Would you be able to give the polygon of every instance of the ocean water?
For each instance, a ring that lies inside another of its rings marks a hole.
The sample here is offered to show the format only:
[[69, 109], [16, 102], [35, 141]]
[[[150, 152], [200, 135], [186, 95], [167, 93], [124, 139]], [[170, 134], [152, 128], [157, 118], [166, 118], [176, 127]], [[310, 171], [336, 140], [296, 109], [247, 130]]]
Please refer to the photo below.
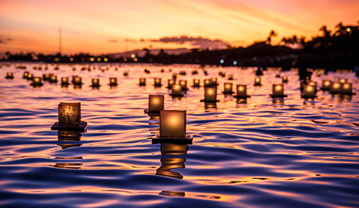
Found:
[[[357, 95], [342, 97], [319, 91], [315, 100], [305, 100], [300, 97], [298, 77], [295, 70], [281, 72], [282, 76], [288, 76], [289, 82], [284, 85], [287, 97], [282, 100], [274, 100], [269, 96], [273, 83], [281, 83], [281, 78], [276, 78], [277, 70], [272, 68], [264, 72], [261, 87], [253, 87], [255, 68], [237, 68], [205, 67], [209, 75], [205, 77], [200, 66], [194, 65], [98, 65], [88, 65], [92, 70], [81, 71], [81, 65], [60, 65], [58, 70], [54, 70], [55, 65], [48, 65], [47, 71], [44, 64], [2, 64], [0, 71], [0, 207], [205, 207], [359, 207], [359, 168], [358, 164], [359, 136], [359, 80], [353, 73], [331, 72], [325, 75], [315, 71], [312, 78], [320, 86], [323, 79], [335, 80], [347, 77]], [[172, 73], [185, 70], [188, 75], [177, 77], [192, 83], [192, 78], [217, 77], [220, 70], [234, 75], [233, 84], [247, 84], [248, 93], [252, 97], [238, 104], [236, 100], [221, 93], [226, 78], [218, 77], [218, 104], [209, 106], [200, 101], [203, 97], [203, 88], [195, 89], [191, 88], [182, 99], [171, 99], [165, 86]], [[158, 117], [150, 117], [143, 112], [147, 107], [149, 94], [165, 94], [165, 109], [187, 110], [187, 133], [194, 136], [193, 144], [153, 144], [149, 138], [160, 131]], [[57, 105], [63, 101], [81, 102], [82, 120], [89, 122], [87, 132], [77, 135], [72, 139], [63, 139], [61, 132], [50, 130], [51, 125], [57, 121]], [[22, 78], [23, 69], [17, 69], [14, 65], [26, 65], [28, 71], [34, 74], [53, 73], [59, 76], [70, 76], [76, 74], [82, 76], [84, 84], [80, 90], [70, 85], [66, 88], [45, 82], [41, 88], [33, 88], [28, 81]], [[91, 78], [100, 78], [101, 86], [98, 90], [90, 88]], [[108, 85], [108, 77], [118, 77], [119, 86], [111, 88]], [[162, 77], [163, 87], [153, 88], [153, 77]], [[139, 77], [147, 77], [147, 87], [137, 86]], [[15, 79], [9, 80], [4, 78], [8, 71], [14, 72]], [[123, 77], [123, 71], [129, 71], [129, 77]], [[142, 73], [145, 68], [151, 70], [150, 74]], [[191, 75], [192, 70], [198, 70], [199, 74]], [[41, 66], [42, 70], [32, 68]]]

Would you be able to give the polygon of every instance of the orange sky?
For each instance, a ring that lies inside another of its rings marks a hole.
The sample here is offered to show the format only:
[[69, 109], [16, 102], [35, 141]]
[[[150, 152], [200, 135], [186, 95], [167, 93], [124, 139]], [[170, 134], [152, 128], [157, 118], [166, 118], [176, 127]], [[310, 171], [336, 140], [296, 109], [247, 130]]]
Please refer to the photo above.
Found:
[[[119, 0], [0, 0], [0, 52], [11, 51], [11, 52], [28, 51], [51, 53], [58, 51], [59, 25], [62, 26], [63, 53], [91, 52], [95, 54], [119, 52], [147, 47], [160, 48], [197, 47], [189, 42], [176, 42], [150, 41], [166, 37], [176, 37], [185, 36], [212, 40], [219, 39], [224, 41], [217, 41], [222, 46], [227, 43], [234, 46], [247, 45], [257, 40], [264, 40], [272, 28], [279, 34], [277, 41], [283, 36], [287, 36], [295, 34], [311, 36], [319, 33], [318, 28], [324, 24], [331, 29], [341, 20], [344, 24], [357, 24], [359, 17], [359, 0], [250, 0]], [[205, 40], [210, 44], [210, 40]]]

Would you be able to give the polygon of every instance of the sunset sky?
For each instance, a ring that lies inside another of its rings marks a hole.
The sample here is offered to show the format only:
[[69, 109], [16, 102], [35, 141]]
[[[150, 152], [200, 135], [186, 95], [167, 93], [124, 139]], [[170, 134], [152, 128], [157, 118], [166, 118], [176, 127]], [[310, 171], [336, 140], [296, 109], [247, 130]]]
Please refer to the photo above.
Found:
[[309, 38], [313, 35], [319, 34], [318, 28], [325, 24], [331, 29], [338, 23], [358, 25], [359, 0], [255, 0], [249, 1], [239, 0], [99, 0], [0, 0], [0, 52], [11, 51], [11, 52], [30, 51], [48, 53], [59, 52], [59, 25], [62, 29], [62, 52], [68, 54], [80, 52], [89, 52], [95, 54], [121, 52], [129, 50], [147, 48], [186, 48], [201, 47], [223, 48], [228, 44], [234, 46], [245, 46], [257, 40], [264, 40], [272, 28], [279, 34], [275, 41], [279, 41], [281, 37], [295, 34], [304, 35]]

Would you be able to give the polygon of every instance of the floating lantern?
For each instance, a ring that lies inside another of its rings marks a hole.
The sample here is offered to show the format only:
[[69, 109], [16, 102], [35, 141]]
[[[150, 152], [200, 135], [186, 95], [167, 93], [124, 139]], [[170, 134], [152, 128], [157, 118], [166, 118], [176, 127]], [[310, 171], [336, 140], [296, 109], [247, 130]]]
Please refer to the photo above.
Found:
[[204, 86], [207, 87], [211, 87], [212, 85], [212, 80], [210, 79], [205, 79], [204, 82]]
[[31, 74], [30, 73], [27, 77], [27, 80], [32, 80], [33, 79], [33, 75]]
[[321, 89], [325, 91], [327, 91], [331, 90], [332, 85], [332, 81], [328, 80], [323, 80], [322, 83], [322, 88]]
[[183, 97], [182, 90], [182, 86], [178, 84], [174, 84], [173, 86], [172, 84], [171, 93], [170, 95], [174, 97]]
[[288, 77], [286, 76], [285, 75], [282, 79], [282, 83], [288, 83]]
[[196, 88], [200, 87], [200, 80], [198, 79], [193, 79], [193, 86], [191, 86], [195, 88], [198, 87]]
[[340, 78], [339, 77], [338, 82], [344, 84], [342, 83], [347, 83], [348, 81], [348, 79], [344, 78]]
[[250, 97], [251, 96], [247, 95], [247, 90], [246, 85], [237, 85], [237, 92], [235, 96], [238, 99], [245, 99]]
[[55, 75], [51, 75], [50, 78], [49, 82], [52, 83], [57, 83], [57, 76]]
[[183, 91], [184, 89], [184, 91], [188, 90], [187, 84], [187, 80], [180, 80], [179, 83], [181, 86]]
[[168, 83], [167, 88], [169, 89], [173, 88], [172, 87], [175, 83], [176, 82], [172, 79], [168, 79]]
[[29, 74], [28, 70], [27, 72], [26, 70], [23, 74], [23, 78], [26, 79], [28, 78]]
[[269, 96], [274, 97], [287, 97], [287, 95], [284, 95], [284, 89], [283, 84], [273, 84], [272, 90], [272, 94]]
[[218, 85], [217, 78], [218, 77], [213, 77], [211, 80], [211, 84], [214, 85]]
[[162, 86], [161, 79], [162, 78], [154, 78], [154, 86], [157, 87], [161, 87]]
[[7, 72], [6, 77], [4, 78], [9, 79], [13, 79], [14, 77], [13, 72]]
[[277, 73], [275, 77], [278, 78], [280, 78], [280, 73]]
[[80, 102], [74, 103], [67, 103], [61, 102], [58, 106], [58, 122], [55, 123], [51, 128], [51, 130], [64, 130], [81, 131], [81, 132], [85, 131], [87, 124], [86, 122], [81, 121], [81, 104]]
[[219, 102], [219, 100], [217, 100], [217, 88], [215, 87], [205, 87], [204, 92], [204, 99], [200, 101], [203, 102]]
[[139, 86], [146, 86], [146, 78], [139, 78]]
[[341, 89], [340, 93], [342, 94], [349, 95], [353, 95], [354, 93], [352, 91], [352, 83], [343, 83]]
[[228, 80], [233, 80], [233, 74], [231, 74], [228, 76]]
[[224, 89], [223, 94], [233, 94], [234, 93], [233, 90], [233, 83], [226, 82], [225, 84], [224, 82]]
[[83, 83], [82, 82], [82, 78], [76, 75], [75, 74], [72, 78], [72, 83], [75, 85], [82, 85]]
[[164, 107], [164, 96], [162, 95], [149, 95], [149, 100], [148, 104], [149, 108], [145, 110], [145, 113], [154, 114], [159, 114], [162, 109], [163, 111]]
[[261, 78], [260, 77], [256, 77], [254, 81], [254, 86], [261, 86]]
[[66, 86], [69, 85], [68, 78], [69, 77], [61, 77], [61, 84], [62, 86]]
[[181, 71], [180, 70], [179, 75], [186, 75], [186, 71]]
[[333, 94], [339, 94], [341, 92], [341, 88], [342, 84], [338, 82], [336, 82], [332, 84], [331, 91], [329, 91]]
[[129, 73], [128, 72], [124, 72], [123, 75], [123, 76], [127, 77]]
[[112, 86], [117, 86], [117, 78], [112, 77], [110, 78], [109, 79], [109, 85]]
[[317, 91], [317, 82], [311, 81], [307, 84], [314, 87], [315, 91]]
[[50, 78], [50, 74], [43, 74], [42, 77], [44, 81], [48, 81]]
[[192, 73], [192, 75], [194, 75], [198, 74], [198, 71], [197, 70], [193, 70]]
[[96, 88], [100, 87], [100, 80], [98, 78], [94, 78], [92, 79], [92, 83], [91, 87]]
[[177, 77], [177, 73], [173, 73], [172, 76], [172, 77], [175, 81]]
[[303, 98], [315, 98], [316, 96], [316, 91], [315, 86], [308, 84], [309, 85], [305, 85], [303, 90], [302, 97]]
[[32, 82], [33, 83], [29, 84], [35, 87], [42, 86], [43, 85], [41, 77], [34, 77], [32, 78]]

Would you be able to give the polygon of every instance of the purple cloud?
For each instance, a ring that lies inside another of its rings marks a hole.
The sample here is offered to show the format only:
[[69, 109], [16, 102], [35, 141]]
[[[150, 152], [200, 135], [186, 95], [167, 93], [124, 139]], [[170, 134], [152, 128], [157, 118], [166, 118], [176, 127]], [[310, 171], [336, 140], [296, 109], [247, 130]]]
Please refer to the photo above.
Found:
[[183, 35], [179, 37], [163, 37], [159, 39], [150, 39], [147, 41], [153, 42], [172, 43], [180, 44], [184, 44], [188, 43], [192, 46], [197, 47], [204, 49], [206, 48], [221, 49], [226, 47], [226, 46], [230, 44], [220, 39], [215, 39], [213, 40], [208, 38], [198, 37], [191, 37]]

